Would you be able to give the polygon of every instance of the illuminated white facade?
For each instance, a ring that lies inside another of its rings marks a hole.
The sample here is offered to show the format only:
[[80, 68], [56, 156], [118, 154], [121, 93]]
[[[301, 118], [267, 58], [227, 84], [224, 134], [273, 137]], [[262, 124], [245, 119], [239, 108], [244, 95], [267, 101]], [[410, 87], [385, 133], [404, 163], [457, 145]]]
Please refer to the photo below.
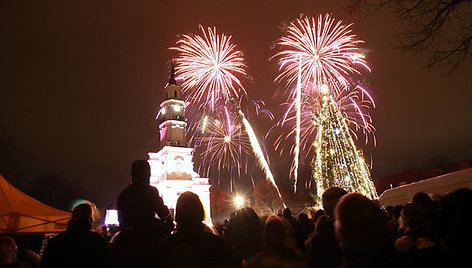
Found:
[[194, 166], [192, 158], [194, 149], [189, 147], [186, 138], [186, 129], [187, 125], [185, 117], [185, 108], [184, 103], [181, 99], [181, 88], [175, 82], [173, 68], [171, 74], [171, 78], [168, 84], [165, 88], [167, 99], [161, 103], [160, 120], [159, 131], [161, 148], [159, 152], [152, 152], [148, 153], [151, 172], [150, 184], [156, 187], [159, 191], [165, 203], [171, 210], [175, 210], [176, 201], [182, 192], [189, 191], [193, 192], [199, 196], [205, 209], [206, 215], [206, 223], [211, 224], [210, 214], [209, 183], [207, 178], [200, 178], [199, 174], [194, 171]]

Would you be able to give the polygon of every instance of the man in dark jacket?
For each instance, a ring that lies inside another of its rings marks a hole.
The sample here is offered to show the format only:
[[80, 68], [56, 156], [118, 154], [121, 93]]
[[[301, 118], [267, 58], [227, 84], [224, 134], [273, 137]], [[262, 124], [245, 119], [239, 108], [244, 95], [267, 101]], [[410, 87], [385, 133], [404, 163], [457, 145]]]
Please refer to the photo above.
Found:
[[80, 204], [74, 208], [70, 222], [67, 230], [54, 238], [48, 243], [44, 250], [41, 265], [42, 268], [57, 267], [109, 267], [107, 242], [97, 233], [91, 231], [93, 219], [92, 214], [92, 208], [90, 204]]
[[156, 265], [153, 261], [152, 254], [158, 242], [165, 237], [170, 234], [174, 227], [171, 215], [168, 209], [165, 205], [156, 188], [150, 185], [150, 167], [147, 161], [143, 160], [138, 160], [133, 163], [131, 172], [132, 182], [119, 196], [117, 202], [118, 216], [120, 224], [120, 231], [112, 240], [110, 245], [111, 253], [111, 261], [113, 267], [153, 267]]
[[171, 216], [167, 206], [165, 206], [157, 188], [150, 185], [150, 167], [148, 162], [144, 160], [138, 160], [132, 163], [131, 177], [132, 175], [132, 182], [126, 189], [122, 191], [118, 198], [117, 203], [118, 215], [121, 229], [129, 227], [140, 228], [155, 224], [156, 220], [156, 213], [162, 221], [166, 221], [168, 224], [172, 224]]

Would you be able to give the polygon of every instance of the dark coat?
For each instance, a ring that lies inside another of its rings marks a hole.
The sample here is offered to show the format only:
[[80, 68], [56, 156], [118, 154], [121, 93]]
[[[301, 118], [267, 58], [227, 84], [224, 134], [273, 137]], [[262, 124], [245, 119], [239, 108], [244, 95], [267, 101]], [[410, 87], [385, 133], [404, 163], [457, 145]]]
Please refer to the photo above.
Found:
[[334, 268], [339, 266], [342, 262], [342, 257], [341, 250], [337, 241], [334, 229], [334, 219], [331, 217], [326, 220], [326, 221], [318, 223], [318, 226], [316, 231], [310, 239], [309, 238], [307, 251], [308, 267], [319, 267]]
[[163, 265], [159, 267], [171, 267], [175, 268], [184, 267], [202, 267], [209, 268], [213, 267], [217, 268], [232, 267], [240, 267], [235, 262], [235, 258], [232, 256], [230, 244], [223, 238], [208, 232], [202, 229], [200, 230], [185, 231], [179, 230], [161, 242], [158, 248], [158, 254], [159, 262]]
[[158, 189], [147, 184], [133, 183], [120, 193], [117, 202], [118, 215], [121, 228], [122, 227], [136, 227], [152, 225], [155, 220], [155, 213], [162, 219], [170, 216], [169, 210], [164, 204], [162, 199], [159, 195]]
[[41, 263], [41, 268], [60, 267], [109, 267], [108, 251], [107, 244], [104, 238], [97, 233], [90, 231], [90, 227], [86, 222], [76, 221], [71, 221], [67, 230], [61, 233], [49, 241], [44, 250]]

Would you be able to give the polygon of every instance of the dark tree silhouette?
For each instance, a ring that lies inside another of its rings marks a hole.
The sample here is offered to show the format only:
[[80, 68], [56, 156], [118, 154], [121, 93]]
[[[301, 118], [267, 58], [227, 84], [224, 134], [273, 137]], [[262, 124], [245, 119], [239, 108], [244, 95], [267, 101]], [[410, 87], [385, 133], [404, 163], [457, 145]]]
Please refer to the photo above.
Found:
[[450, 73], [460, 68], [470, 53], [470, 48], [472, 40], [472, 0], [363, 0], [345, 0], [347, 10], [352, 13], [366, 11], [370, 13], [374, 13], [385, 8], [392, 8], [400, 20], [406, 24], [406, 28], [401, 32], [399, 43], [394, 45], [403, 51], [410, 50], [421, 54], [426, 57], [428, 67], [440, 64], [446, 65]]

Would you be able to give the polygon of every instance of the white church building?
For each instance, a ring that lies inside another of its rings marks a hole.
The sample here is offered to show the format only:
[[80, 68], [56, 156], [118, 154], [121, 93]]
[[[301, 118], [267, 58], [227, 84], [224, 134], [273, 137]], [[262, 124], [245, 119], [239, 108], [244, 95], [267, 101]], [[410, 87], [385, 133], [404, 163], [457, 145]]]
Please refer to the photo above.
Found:
[[201, 178], [198, 173], [194, 171], [194, 164], [192, 159], [194, 148], [190, 147], [186, 137], [187, 124], [185, 114], [185, 104], [182, 98], [182, 88], [176, 84], [174, 69], [172, 68], [171, 73], [171, 77], [165, 88], [166, 99], [160, 105], [161, 108], [159, 117], [160, 149], [158, 152], [150, 152], [148, 153], [151, 170], [150, 184], [158, 189], [165, 203], [173, 213], [178, 197], [184, 192], [189, 191], [193, 192], [199, 196], [205, 209], [206, 218], [205, 223], [211, 223], [210, 215], [209, 178]]

